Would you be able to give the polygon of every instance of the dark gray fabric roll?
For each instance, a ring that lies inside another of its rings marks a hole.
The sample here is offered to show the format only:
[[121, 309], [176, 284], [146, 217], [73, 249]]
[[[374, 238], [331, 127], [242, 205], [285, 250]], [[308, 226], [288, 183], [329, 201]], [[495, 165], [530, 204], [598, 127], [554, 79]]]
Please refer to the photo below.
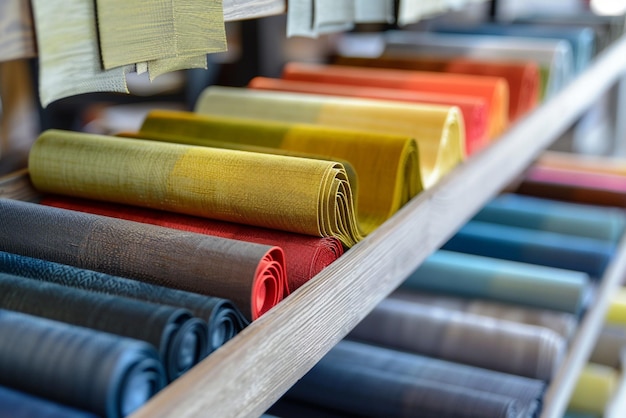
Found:
[[0, 418], [97, 418], [97, 416], [89, 412], [79, 410], [22, 392], [0, 386]]
[[165, 385], [165, 375], [163, 367], [154, 348], [143, 342], [19, 313], [0, 310], [0, 385], [6, 386], [57, 402], [63, 403], [104, 417], [121, 418], [136, 410]]
[[88, 291], [6, 274], [0, 272], [0, 308], [21, 312], [148, 342], [158, 349], [166, 369], [168, 379], [173, 380], [191, 368], [207, 355], [207, 328], [205, 323], [193, 317], [188, 310], [162, 305], [158, 305], [138, 300]]
[[133, 280], [66, 265], [0, 251], [0, 272], [54, 283], [58, 284], [142, 300], [149, 302], [179, 307], [187, 309], [196, 316], [205, 320], [208, 324], [209, 352], [214, 351], [241, 331], [249, 323], [230, 300], [173, 289]]

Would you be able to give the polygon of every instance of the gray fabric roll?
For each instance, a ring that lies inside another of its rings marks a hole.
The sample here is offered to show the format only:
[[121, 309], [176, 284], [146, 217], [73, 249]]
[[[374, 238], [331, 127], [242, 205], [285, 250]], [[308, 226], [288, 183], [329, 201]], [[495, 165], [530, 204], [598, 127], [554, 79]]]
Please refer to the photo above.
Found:
[[622, 359], [626, 354], [626, 329], [622, 327], [605, 325], [602, 330], [597, 340], [589, 361], [593, 363], [597, 363], [618, 369], [623, 369]]

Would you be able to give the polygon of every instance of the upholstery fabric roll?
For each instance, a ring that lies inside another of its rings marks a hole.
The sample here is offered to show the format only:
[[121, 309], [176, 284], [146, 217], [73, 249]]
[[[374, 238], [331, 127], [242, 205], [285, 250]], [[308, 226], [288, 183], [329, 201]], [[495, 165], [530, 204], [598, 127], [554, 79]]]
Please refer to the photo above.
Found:
[[84, 411], [73, 408], [41, 398], [33, 396], [29, 394], [5, 387], [0, 386], [0, 418], [31, 418], [35, 417], [40, 418], [97, 418], [97, 415]]
[[403, 283], [400, 287], [411, 290], [422, 290], [492, 300], [578, 314], [582, 308], [589, 281], [588, 275], [580, 272], [516, 262], [449, 251], [440, 250], [428, 257]]
[[589, 359], [589, 362], [608, 366], [618, 370], [623, 368], [622, 360], [626, 354], [626, 328], [620, 325], [615, 325], [605, 324], [602, 329], [599, 335], [592, 353]]
[[[360, 416], [451, 416], [455, 417], [478, 416], [508, 416], [506, 412], [511, 412], [507, 404], [513, 407], [517, 416], [532, 416], [537, 409], [544, 386], [540, 381], [467, 366], [370, 345], [345, 340], [340, 342], [324, 357], [297, 383], [285, 394], [288, 400], [294, 399], [341, 410]], [[393, 390], [399, 391], [393, 396]]]
[[93, 292], [81, 289], [0, 273], [0, 308], [43, 317], [143, 341], [151, 344], [158, 349], [169, 380], [173, 380], [182, 375], [207, 355], [208, 349], [208, 337], [206, 324], [193, 316], [188, 310], [162, 305], [158, 305], [133, 299]]
[[589, 363], [582, 370], [570, 399], [568, 409], [576, 411], [591, 413], [603, 416], [605, 408], [612, 398], [614, 392], [617, 387], [619, 378], [617, 370], [607, 366]]
[[343, 247], [338, 239], [331, 237], [316, 237], [226, 222], [125, 205], [120, 205], [90, 200], [48, 195], [43, 197], [40, 203], [45, 205], [155, 225], [231, 239], [256, 243], [266, 245], [276, 245], [284, 251], [285, 257], [285, 271], [288, 287], [290, 292], [297, 289], [333, 262], [343, 254]]
[[569, 203], [515, 194], [503, 194], [490, 201], [474, 216], [472, 220], [532, 229], [597, 239], [615, 243], [622, 237], [626, 223], [626, 216], [622, 210]]
[[154, 348], [143, 342], [19, 313], [0, 310], [0, 366], [0, 384], [103, 416], [115, 418], [126, 416], [141, 406], [166, 384], [163, 367]]
[[[465, 136], [464, 154], [470, 155], [485, 146], [488, 142], [487, 128], [488, 116], [486, 103], [484, 99], [472, 96], [442, 93], [433, 93], [366, 86], [359, 86], [302, 81], [256, 77], [249, 82], [248, 87], [255, 90], [276, 91], [309, 94], [323, 95], [393, 101], [420, 104], [430, 104], [452, 106], [458, 107], [463, 117], [463, 125]], [[436, 150], [429, 152], [426, 156]]]
[[348, 248], [362, 239], [363, 235], [356, 217], [352, 192], [346, 173], [341, 164], [325, 161], [213, 148], [50, 130], [43, 133], [35, 142], [29, 154], [29, 170], [32, 183], [39, 191], [148, 207], [210, 218], [319, 236], [336, 236]]
[[544, 328], [431, 306], [395, 299], [385, 299], [362, 321], [348, 334], [348, 338], [484, 368], [548, 381], [553, 376], [565, 353], [566, 344], [562, 337], [553, 331]]
[[163, 305], [175, 306], [187, 309], [197, 317], [206, 320], [208, 327], [208, 353], [213, 351], [232, 338], [246, 326], [248, 322], [241, 313], [229, 300], [182, 291], [88, 270], [78, 268], [71, 266], [0, 251], [0, 272], [23, 277], [40, 280], [61, 285], [132, 298]]
[[401, 289], [392, 293], [388, 298], [404, 300], [423, 305], [440, 307], [450, 310], [465, 312], [476, 315], [499, 319], [546, 328], [552, 330], [568, 341], [571, 338], [577, 326], [577, 318], [573, 314], [545, 309], [540, 309], [476, 299], [468, 299], [413, 291]]
[[484, 98], [488, 109], [488, 136], [493, 140], [506, 129], [508, 122], [509, 90], [505, 79], [494, 77], [479, 77], [460, 74], [448, 74], [402, 70], [371, 68], [362, 68], [345, 66], [296, 63], [292, 62], [285, 65], [282, 75], [284, 79], [292, 80], [363, 86], [370, 86], [438, 93], [452, 93]]
[[504, 78], [508, 82], [510, 95], [509, 112], [509, 120], [514, 121], [530, 111], [536, 106], [539, 100], [540, 88], [540, 77], [539, 68], [534, 61], [519, 61], [497, 62], [459, 58], [429, 57], [390, 57], [382, 56], [374, 58], [360, 57], [347, 57], [341, 56], [334, 60], [335, 64], [341, 65], [380, 68], [391, 68], [408, 70], [441, 72], [498, 77]]
[[390, 217], [423, 189], [417, 143], [414, 138], [332, 128], [316, 125], [291, 124], [269, 121], [254, 121], [247, 119], [202, 115], [186, 112], [157, 110], [149, 113], [142, 124], [139, 134], [143, 138], [190, 145], [211, 146], [212, 140], [295, 151], [345, 160], [355, 169], [359, 184], [356, 193], [358, 220], [368, 234]]
[[470, 221], [465, 225], [449, 240], [441, 248], [448, 250], [545, 266], [584, 272], [593, 278], [601, 278], [616, 248], [613, 243], [595, 239], [544, 231], [539, 231], [516, 227], [476, 221]]
[[625, 158], [606, 156], [602, 156], [582, 154], [576, 154], [568, 152], [550, 151], [544, 151], [536, 161], [535, 165], [537, 166], [585, 172], [626, 176], [626, 162]]
[[0, 250], [138, 280], [168, 287], [231, 299], [248, 319], [256, 319], [281, 300], [285, 290], [284, 257], [281, 248], [209, 236], [129, 221], [38, 205], [31, 203], [0, 199], [0, 211], [4, 217], [0, 227]]
[[626, 288], [620, 287], [611, 295], [610, 302], [606, 315], [605, 319], [608, 324], [620, 325], [626, 327]]

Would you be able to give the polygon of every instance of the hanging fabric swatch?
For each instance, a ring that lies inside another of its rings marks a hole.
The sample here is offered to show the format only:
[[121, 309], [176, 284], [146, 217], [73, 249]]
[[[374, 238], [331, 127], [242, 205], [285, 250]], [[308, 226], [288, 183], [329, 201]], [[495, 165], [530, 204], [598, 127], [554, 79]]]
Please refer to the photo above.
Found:
[[36, 55], [33, 23], [31, 15], [31, 11], [30, 2], [19, 0], [3, 0], [0, 4], [0, 14], [3, 18], [0, 21], [0, 62], [12, 60], [30, 58]]
[[196, 106], [196, 113], [311, 124], [397, 135], [404, 135], [417, 139], [423, 185], [429, 188], [461, 161], [463, 154], [463, 123], [457, 109], [443, 106], [420, 106], [412, 104], [384, 102], [375, 100], [357, 99], [260, 91], [223, 87], [209, 87], [203, 92]]
[[334, 162], [150, 141], [50, 130], [42, 134], [34, 144], [29, 157], [29, 169], [31, 180], [40, 191], [149, 207], [234, 222], [318, 236], [336, 236], [348, 248], [363, 238], [355, 213], [352, 192], [343, 165]]
[[355, 9], [354, 0], [314, 0], [314, 12], [313, 29], [318, 34], [323, 34], [350, 30], [354, 27]]
[[[4, 219], [0, 227], [0, 250], [92, 270], [192, 292], [227, 298], [233, 301], [249, 320], [257, 318], [279, 302], [285, 293], [284, 258], [281, 248], [214, 237], [150, 225], [0, 198], [0, 208]], [[22, 219], [30, 219], [27, 224]]]
[[40, 100], [43, 107], [61, 98], [84, 93], [97, 92], [113, 92], [128, 93], [125, 75], [133, 70], [134, 66], [124, 66], [109, 70], [102, 70], [98, 42], [95, 5], [93, 1], [73, 0], [33, 0], [32, 5], [35, 22], [39, 63], [39, 82]]
[[493, 139], [503, 132], [508, 122], [509, 93], [507, 82], [503, 78], [468, 76], [470, 75], [437, 73], [375, 68], [365, 68], [331, 65], [323, 65], [291, 62], [284, 66], [282, 78], [289, 80], [306, 81], [336, 84], [342, 84], [411, 90], [433, 93], [451, 93], [484, 98], [488, 108], [488, 136]]
[[447, 3], [443, 0], [399, 0], [398, 23], [401, 27], [409, 24], [416, 23], [425, 18], [432, 17], [446, 10]]
[[300, 36], [313, 38], [318, 36], [313, 27], [314, 12], [313, 5], [315, 0], [288, 0], [287, 13], [287, 37]]
[[[488, 115], [486, 101], [481, 98], [465, 95], [442, 93], [435, 93], [376, 87], [347, 85], [256, 77], [249, 82], [248, 87], [257, 90], [276, 91], [309, 94], [372, 99], [411, 103], [419, 105], [452, 106], [458, 107], [463, 118], [462, 127], [464, 131], [465, 142], [462, 151], [464, 155], [469, 155], [482, 148], [489, 142], [487, 129]], [[432, 152], [437, 152], [439, 148], [433, 148], [431, 144]], [[425, 142], [419, 138], [417, 142]]]
[[147, 115], [138, 133], [141, 138], [201, 146], [212, 146], [212, 141], [258, 146], [322, 156], [348, 162], [355, 169], [358, 180], [358, 189], [355, 193], [359, 220], [365, 233], [369, 233], [380, 225], [423, 189], [418, 156], [418, 146], [415, 139], [404, 136], [388, 135], [307, 124], [292, 124], [269, 121], [259, 121], [219, 116], [202, 115], [186, 112], [155, 110]]
[[602, 365], [588, 363], [584, 368], [578, 378], [576, 385], [570, 398], [568, 409], [585, 413], [590, 413], [604, 416], [606, 406], [612, 398], [620, 379], [619, 372], [615, 369]]
[[158, 349], [169, 382], [178, 378], [201, 360], [207, 355], [208, 337], [206, 324], [191, 315], [189, 311], [164, 305], [158, 305], [138, 300], [88, 291], [81, 289], [0, 273], [0, 308], [29, 314], [147, 342]]
[[4, 252], [0, 252], [0, 272], [32, 279], [40, 280], [65, 286], [78, 288], [136, 299], [163, 305], [175, 306], [189, 310], [197, 317], [205, 320], [208, 326], [208, 353], [214, 351], [241, 331], [248, 323], [236, 307], [228, 300], [177, 290], [129, 279], [109, 275], [90, 270], [81, 269], [71, 266]]
[[405, 281], [401, 286], [409, 290], [419, 290], [450, 294], [465, 297], [472, 297], [578, 314], [583, 307], [589, 282], [589, 276], [581, 272], [553, 268], [455, 252], [439, 250], [427, 258]]
[[[161, 226], [236, 240], [251, 242], [266, 245], [274, 245], [279, 247], [285, 252], [285, 265], [289, 291], [293, 292], [333, 262], [343, 254], [343, 247], [338, 239], [331, 237], [315, 237], [276, 230], [226, 222], [125, 205], [119, 205], [83, 199], [69, 198], [61, 196], [45, 196], [40, 203], [51, 206]], [[0, 271], [2, 268], [2, 259], [0, 255]]]
[[354, 16], [355, 23], [393, 23], [395, 19], [394, 12], [394, 0], [354, 0], [355, 11]]
[[164, 370], [153, 347], [142, 342], [19, 313], [0, 310], [0, 366], [0, 385], [6, 386], [102, 416], [114, 418], [125, 417], [140, 407], [165, 385]]
[[31, 418], [35, 417], [56, 418], [97, 418], [97, 415], [84, 411], [78, 410], [62, 404], [53, 402], [45, 399], [33, 396], [27, 393], [0, 386], [0, 418]]

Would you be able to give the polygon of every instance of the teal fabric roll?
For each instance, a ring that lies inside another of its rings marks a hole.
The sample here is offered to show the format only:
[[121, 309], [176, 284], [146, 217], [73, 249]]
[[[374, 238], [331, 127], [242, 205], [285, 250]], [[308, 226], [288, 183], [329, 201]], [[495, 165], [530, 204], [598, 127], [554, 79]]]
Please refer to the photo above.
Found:
[[401, 288], [429, 291], [498, 301], [561, 311], [577, 314], [581, 311], [588, 290], [589, 278], [585, 273], [516, 262], [449, 251], [440, 250], [428, 257], [402, 284]]

